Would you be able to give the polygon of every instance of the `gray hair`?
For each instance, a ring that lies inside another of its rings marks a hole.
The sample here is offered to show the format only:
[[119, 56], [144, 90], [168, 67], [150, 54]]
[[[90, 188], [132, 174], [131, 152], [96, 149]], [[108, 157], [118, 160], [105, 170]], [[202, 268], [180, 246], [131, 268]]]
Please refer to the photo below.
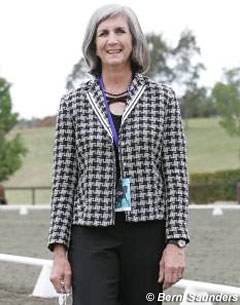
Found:
[[126, 18], [132, 37], [133, 48], [131, 58], [131, 62], [132, 68], [134, 72], [146, 72], [148, 68], [150, 63], [149, 54], [147, 43], [142, 31], [137, 17], [133, 11], [129, 7], [113, 4], [105, 5], [96, 10], [90, 19], [86, 30], [85, 35], [83, 42], [82, 49], [86, 62], [90, 69], [90, 73], [94, 75], [101, 73], [101, 63], [99, 58], [97, 57], [96, 52], [95, 37], [97, 28], [100, 23], [110, 17], [120, 14]]

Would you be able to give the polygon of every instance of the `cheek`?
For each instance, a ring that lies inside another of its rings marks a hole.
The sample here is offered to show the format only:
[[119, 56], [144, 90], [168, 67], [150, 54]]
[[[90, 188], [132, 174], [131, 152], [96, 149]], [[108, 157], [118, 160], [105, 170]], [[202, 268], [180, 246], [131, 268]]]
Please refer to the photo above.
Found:
[[99, 53], [101, 50], [101, 44], [98, 40], [98, 42], [95, 42], [96, 50], [96, 55], [99, 55]]
[[129, 44], [128, 42], [129, 48], [132, 52], [133, 46], [132, 38], [129, 38]]
[[99, 49], [96, 45], [96, 55], [99, 56]]
[[130, 40], [128, 44], [129, 50], [130, 54], [131, 53], [133, 48], [132, 41]]

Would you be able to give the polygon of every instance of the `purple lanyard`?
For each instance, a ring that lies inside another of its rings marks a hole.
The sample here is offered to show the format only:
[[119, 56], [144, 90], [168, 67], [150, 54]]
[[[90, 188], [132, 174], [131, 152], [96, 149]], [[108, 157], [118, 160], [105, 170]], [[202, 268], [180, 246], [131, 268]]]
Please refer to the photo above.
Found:
[[113, 121], [109, 106], [105, 91], [104, 89], [102, 76], [100, 76], [99, 79], [99, 85], [103, 94], [104, 102], [106, 109], [110, 126], [112, 133], [114, 141], [115, 144], [118, 149], [118, 135], [114, 124]]

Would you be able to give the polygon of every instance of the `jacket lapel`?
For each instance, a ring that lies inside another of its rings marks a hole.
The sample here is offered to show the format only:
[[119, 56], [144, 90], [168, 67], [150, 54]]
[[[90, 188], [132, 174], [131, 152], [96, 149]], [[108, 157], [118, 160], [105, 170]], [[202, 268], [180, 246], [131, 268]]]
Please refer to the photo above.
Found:
[[100, 121], [104, 128], [107, 132], [113, 141], [113, 138], [109, 122], [108, 121], [107, 113], [105, 108], [103, 95], [99, 85], [98, 83], [98, 79], [96, 78], [95, 77], [90, 88], [87, 93], [87, 97], [92, 107]]
[[136, 73], [134, 78], [130, 85], [129, 90], [129, 99], [127, 100], [127, 104], [125, 110], [124, 110], [121, 124], [122, 126], [125, 121], [142, 95], [145, 89], [145, 81], [142, 75], [137, 73]]
[[[103, 95], [97, 80], [99, 79], [95, 78], [91, 82], [90, 88], [87, 92], [87, 98], [100, 121], [104, 128], [107, 132], [113, 141], [113, 137], [108, 119], [107, 112], [105, 108]], [[134, 78], [130, 85], [129, 90], [129, 98], [127, 101], [126, 107], [123, 113], [121, 124], [121, 127], [129, 115], [138, 101], [142, 95], [145, 89], [145, 80], [141, 74], [136, 73]]]

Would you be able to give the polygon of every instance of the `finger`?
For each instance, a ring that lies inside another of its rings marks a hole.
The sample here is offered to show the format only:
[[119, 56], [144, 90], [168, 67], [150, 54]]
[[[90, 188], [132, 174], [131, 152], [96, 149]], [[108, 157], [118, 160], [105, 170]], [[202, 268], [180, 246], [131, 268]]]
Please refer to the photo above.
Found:
[[57, 293], [61, 293], [63, 289], [63, 284], [64, 286], [63, 280], [59, 278], [55, 278], [51, 280], [52, 283]]
[[164, 271], [162, 270], [160, 270], [159, 275], [158, 281], [159, 283], [163, 283], [164, 279]]
[[66, 292], [65, 287], [65, 283], [64, 278], [60, 279], [59, 279], [56, 285], [57, 287], [57, 292], [60, 293], [65, 293]]
[[184, 272], [184, 268], [182, 269], [181, 270], [178, 275], [178, 280], [181, 280], [183, 278]]
[[182, 271], [178, 269], [169, 269], [172, 271], [169, 271], [169, 278], [168, 276], [166, 277], [165, 288], [166, 289], [170, 287], [181, 279], [182, 279]]
[[183, 267], [179, 267], [176, 271], [176, 272], [173, 273], [173, 279], [174, 283], [175, 283], [182, 279], [183, 277], [184, 269]]
[[64, 277], [63, 273], [62, 275], [53, 274], [52, 278], [52, 282], [56, 291], [59, 293], [63, 292], [64, 288]]
[[182, 266], [180, 270], [181, 276], [182, 277], [183, 277], [185, 269], [185, 265], [183, 267]]
[[175, 270], [172, 274], [171, 281], [170, 285], [171, 283], [171, 286], [179, 280], [181, 275], [176, 271]]
[[65, 284], [65, 280], [63, 279], [61, 280], [60, 281], [60, 286], [61, 288], [60, 289], [61, 293], [66, 293]]
[[[50, 279], [55, 289], [58, 293], [67, 291], [66, 290], [65, 285], [65, 273], [69, 271], [69, 272], [71, 271], [70, 266], [68, 269], [66, 265], [65, 259], [56, 259], [54, 261], [51, 274]], [[67, 280], [67, 283], [69, 283], [69, 280]]]
[[182, 267], [179, 269], [178, 276], [178, 280], [182, 279], [184, 274], [184, 269], [186, 268]]
[[160, 262], [159, 267], [159, 276], [158, 281], [159, 283], [163, 283], [164, 279], [164, 262], [163, 264], [161, 260]]
[[71, 289], [71, 272], [67, 272], [65, 275], [64, 280], [64, 287], [66, 292], [69, 293], [70, 293]]
[[170, 268], [166, 268], [165, 270], [165, 274], [163, 286], [163, 289], [168, 289], [172, 284], [172, 269]]

